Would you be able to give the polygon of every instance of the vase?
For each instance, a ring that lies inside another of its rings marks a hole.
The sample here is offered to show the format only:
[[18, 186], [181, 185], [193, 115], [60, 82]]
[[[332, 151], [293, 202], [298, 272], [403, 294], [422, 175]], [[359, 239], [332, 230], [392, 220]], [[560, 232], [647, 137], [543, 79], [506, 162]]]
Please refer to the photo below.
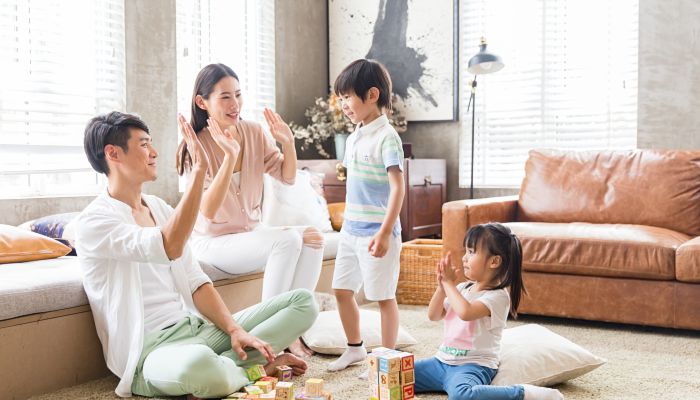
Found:
[[336, 153], [336, 159], [341, 160], [341, 161], [344, 159], [345, 147], [347, 139], [350, 134], [344, 133], [336, 133], [334, 136], [335, 149]]

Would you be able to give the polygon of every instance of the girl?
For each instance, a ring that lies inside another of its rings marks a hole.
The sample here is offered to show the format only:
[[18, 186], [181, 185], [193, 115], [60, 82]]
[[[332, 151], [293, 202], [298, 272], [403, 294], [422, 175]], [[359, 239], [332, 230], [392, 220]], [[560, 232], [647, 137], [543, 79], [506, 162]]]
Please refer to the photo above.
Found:
[[520, 240], [506, 227], [496, 222], [470, 227], [465, 239], [466, 252], [462, 262], [467, 282], [456, 284], [456, 269], [452, 266], [449, 252], [437, 265], [437, 288], [429, 304], [428, 317], [433, 321], [444, 319], [444, 339], [435, 357], [415, 362], [415, 392], [439, 391], [446, 392], [450, 400], [479, 399], [539, 399], [546, 400], [564, 399], [558, 390], [529, 385], [489, 386], [497, 371], [499, 361], [500, 341], [509, 311], [515, 319], [522, 292], [524, 288], [521, 273], [522, 256]]
[[[258, 123], [240, 120], [240, 114], [243, 103], [239, 79], [235, 72], [225, 64], [210, 64], [203, 68], [197, 76], [191, 102], [191, 125], [207, 155], [209, 162], [199, 214], [192, 236], [191, 245], [198, 260], [231, 274], [243, 274], [264, 270], [262, 301], [296, 288], [315, 289], [320, 274], [323, 252], [323, 237], [315, 227], [266, 227], [260, 225], [260, 216], [264, 172], [286, 184], [293, 184], [296, 176], [296, 154], [293, 135], [288, 125], [273, 111], [266, 108], [264, 114], [273, 140], [267, 137]], [[192, 160], [184, 140], [178, 149], [177, 168], [179, 174], [188, 173]], [[311, 353], [298, 339], [289, 349], [300, 357]], [[281, 152], [275, 143], [280, 143]]]

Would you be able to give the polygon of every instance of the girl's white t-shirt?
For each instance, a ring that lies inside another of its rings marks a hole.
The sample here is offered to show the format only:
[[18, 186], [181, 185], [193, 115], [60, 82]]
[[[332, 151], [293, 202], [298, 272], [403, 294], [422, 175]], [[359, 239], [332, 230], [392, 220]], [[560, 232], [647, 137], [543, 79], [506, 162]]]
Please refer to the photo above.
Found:
[[450, 365], [460, 365], [472, 363], [494, 369], [498, 369], [499, 363], [500, 344], [503, 330], [505, 328], [510, 306], [510, 299], [508, 291], [504, 288], [500, 289], [477, 291], [474, 284], [465, 283], [458, 284], [457, 288], [462, 296], [470, 302], [478, 301], [484, 304], [490, 311], [491, 315], [471, 321], [463, 321], [450, 306], [449, 301], [445, 299], [444, 306], [446, 313], [444, 320], [444, 339], [436, 355], [439, 360]]

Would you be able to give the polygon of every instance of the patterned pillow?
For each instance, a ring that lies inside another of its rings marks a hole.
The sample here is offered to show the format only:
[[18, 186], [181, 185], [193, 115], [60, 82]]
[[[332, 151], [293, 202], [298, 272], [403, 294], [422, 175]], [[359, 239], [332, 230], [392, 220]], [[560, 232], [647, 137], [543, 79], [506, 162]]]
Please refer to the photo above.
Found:
[[76, 252], [74, 246], [74, 235], [71, 223], [77, 216], [80, 212], [71, 212], [51, 215], [39, 218], [24, 224], [23, 226], [27, 225], [28, 229], [32, 231], [56, 240], [71, 248], [71, 252], [67, 255], [75, 256]]

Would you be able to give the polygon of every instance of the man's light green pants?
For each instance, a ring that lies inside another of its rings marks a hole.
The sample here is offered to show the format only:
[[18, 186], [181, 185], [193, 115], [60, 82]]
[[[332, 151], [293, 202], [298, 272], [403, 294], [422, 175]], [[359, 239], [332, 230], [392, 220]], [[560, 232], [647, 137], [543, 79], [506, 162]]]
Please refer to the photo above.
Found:
[[[143, 349], [132, 384], [132, 393], [144, 396], [174, 396], [193, 394], [198, 397], [224, 397], [238, 390], [249, 382], [244, 368], [267, 362], [257, 350], [246, 349], [248, 356], [244, 362], [231, 349], [231, 337], [212, 324], [196, 316], [191, 316], [170, 327], [145, 336]], [[305, 289], [297, 289], [280, 295], [234, 314], [234, 319], [243, 329], [271, 345], [276, 354], [286, 348], [313, 324], [319, 312], [312, 293]]]

